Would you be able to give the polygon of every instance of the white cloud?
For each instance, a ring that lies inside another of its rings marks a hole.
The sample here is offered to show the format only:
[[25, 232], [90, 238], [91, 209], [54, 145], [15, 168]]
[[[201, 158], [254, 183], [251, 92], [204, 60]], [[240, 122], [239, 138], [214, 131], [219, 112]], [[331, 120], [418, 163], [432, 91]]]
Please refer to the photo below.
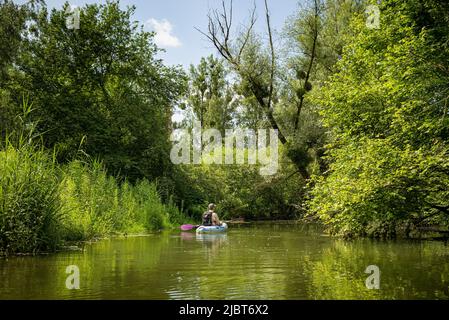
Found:
[[164, 48], [171, 47], [180, 47], [182, 44], [178, 38], [172, 34], [173, 25], [169, 21], [165, 19], [159, 21], [151, 17], [146, 23], [146, 25], [149, 25], [156, 33], [154, 40], [157, 45]]

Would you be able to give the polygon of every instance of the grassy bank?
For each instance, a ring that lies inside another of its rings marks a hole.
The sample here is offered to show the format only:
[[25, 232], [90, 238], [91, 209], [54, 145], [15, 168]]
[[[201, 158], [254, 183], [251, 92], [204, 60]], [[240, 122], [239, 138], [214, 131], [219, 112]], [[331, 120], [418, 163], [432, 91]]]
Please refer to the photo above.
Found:
[[119, 183], [114, 177], [108, 176], [101, 163], [94, 161], [85, 162], [77, 160], [63, 166], [57, 164], [47, 152], [35, 146], [25, 145], [18, 148], [7, 142], [0, 152], [0, 254], [5, 255], [19, 253], [35, 253], [55, 250], [67, 241], [87, 240], [118, 233], [137, 233], [172, 227], [185, 221], [184, 216], [173, 203], [163, 204], [157, 191], [156, 184], [142, 179], [133, 185], [127, 182]]

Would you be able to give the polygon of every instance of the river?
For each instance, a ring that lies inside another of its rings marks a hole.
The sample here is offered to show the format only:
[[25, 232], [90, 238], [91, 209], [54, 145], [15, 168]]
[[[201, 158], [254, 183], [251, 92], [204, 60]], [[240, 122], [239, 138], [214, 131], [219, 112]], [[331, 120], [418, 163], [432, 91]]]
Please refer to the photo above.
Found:
[[[113, 238], [85, 245], [82, 251], [62, 252], [50, 255], [0, 258], [0, 299], [7, 299], [336, 299], [449, 299], [449, 245], [440, 241], [414, 241], [408, 240], [380, 241], [365, 239], [348, 241], [327, 236], [316, 226], [297, 223], [256, 223], [231, 226], [226, 234], [208, 235], [197, 235], [193, 232], [168, 231], [139, 237]], [[66, 286], [66, 267], [75, 265], [79, 271], [79, 289], [69, 290]], [[366, 280], [371, 274], [365, 273], [367, 266], [376, 266], [380, 269], [379, 289], [367, 289]]]

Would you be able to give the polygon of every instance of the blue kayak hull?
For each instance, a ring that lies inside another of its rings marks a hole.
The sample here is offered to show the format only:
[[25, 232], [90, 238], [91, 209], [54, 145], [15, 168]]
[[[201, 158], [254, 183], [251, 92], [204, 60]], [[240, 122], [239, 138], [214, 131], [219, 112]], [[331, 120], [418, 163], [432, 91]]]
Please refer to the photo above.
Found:
[[199, 233], [215, 233], [226, 232], [228, 228], [227, 224], [223, 222], [221, 226], [201, 226], [196, 229], [196, 232]]

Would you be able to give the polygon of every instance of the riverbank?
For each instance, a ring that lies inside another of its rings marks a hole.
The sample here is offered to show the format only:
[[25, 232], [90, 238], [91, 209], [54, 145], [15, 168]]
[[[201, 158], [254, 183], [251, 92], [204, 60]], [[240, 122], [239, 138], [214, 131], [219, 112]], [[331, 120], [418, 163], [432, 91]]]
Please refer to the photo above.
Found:
[[61, 253], [80, 252], [84, 252], [86, 247], [87, 246], [98, 243], [102, 241], [112, 240], [117, 239], [123, 239], [145, 237], [149, 237], [160, 232], [165, 231], [174, 231], [178, 229], [176, 227], [172, 227], [169, 229], [161, 230], [150, 232], [145, 233], [127, 234], [113, 234], [86, 240], [65, 242], [60, 244], [56, 250], [47, 252], [43, 251], [35, 252], [17, 252], [13, 254], [9, 255], [2, 255], [0, 251], [0, 259], [4, 258], [15, 257], [23, 257], [42, 256], [46, 256]]
[[115, 233], [134, 234], [158, 230], [182, 224], [188, 220], [172, 201], [162, 202], [155, 183], [144, 179], [132, 184], [126, 181], [121, 183], [108, 174], [99, 161], [76, 160], [64, 165], [57, 164], [52, 157], [42, 149], [34, 146], [26, 145], [15, 147], [9, 143], [0, 152], [0, 215], [0, 255], [4, 255], [46, 252], [54, 252], [66, 243], [89, 240], [110, 235]]
[[[64, 241], [59, 244], [58, 248], [52, 251], [24, 252], [18, 252], [8, 255], [0, 254], [0, 259], [11, 257], [46, 256], [58, 253], [66, 254], [72, 252], [84, 252], [88, 246], [99, 243], [103, 241], [109, 241], [157, 236], [164, 232], [172, 233], [175, 235], [179, 233], [179, 225], [172, 225], [164, 229], [141, 232], [137, 233], [115, 232], [110, 234], [83, 240], [73, 241]], [[328, 236], [336, 241], [340, 240], [344, 240], [349, 243], [358, 239], [352, 238], [350, 239], [343, 236], [332, 235], [326, 232], [326, 228], [321, 222], [309, 219], [297, 220], [268, 220], [264, 219], [256, 220], [251, 220], [236, 219], [232, 220], [227, 220], [226, 223], [231, 226], [231, 229], [235, 229], [261, 227], [274, 225], [279, 226], [293, 226], [301, 232], [307, 231], [308, 233], [321, 234], [321, 236]], [[359, 237], [359, 240], [377, 240], [381, 243], [387, 243], [390, 241], [431, 241], [448, 243], [449, 237], [449, 232], [433, 227], [422, 228], [417, 229], [413, 236], [398, 236], [394, 238], [377, 237]]]

